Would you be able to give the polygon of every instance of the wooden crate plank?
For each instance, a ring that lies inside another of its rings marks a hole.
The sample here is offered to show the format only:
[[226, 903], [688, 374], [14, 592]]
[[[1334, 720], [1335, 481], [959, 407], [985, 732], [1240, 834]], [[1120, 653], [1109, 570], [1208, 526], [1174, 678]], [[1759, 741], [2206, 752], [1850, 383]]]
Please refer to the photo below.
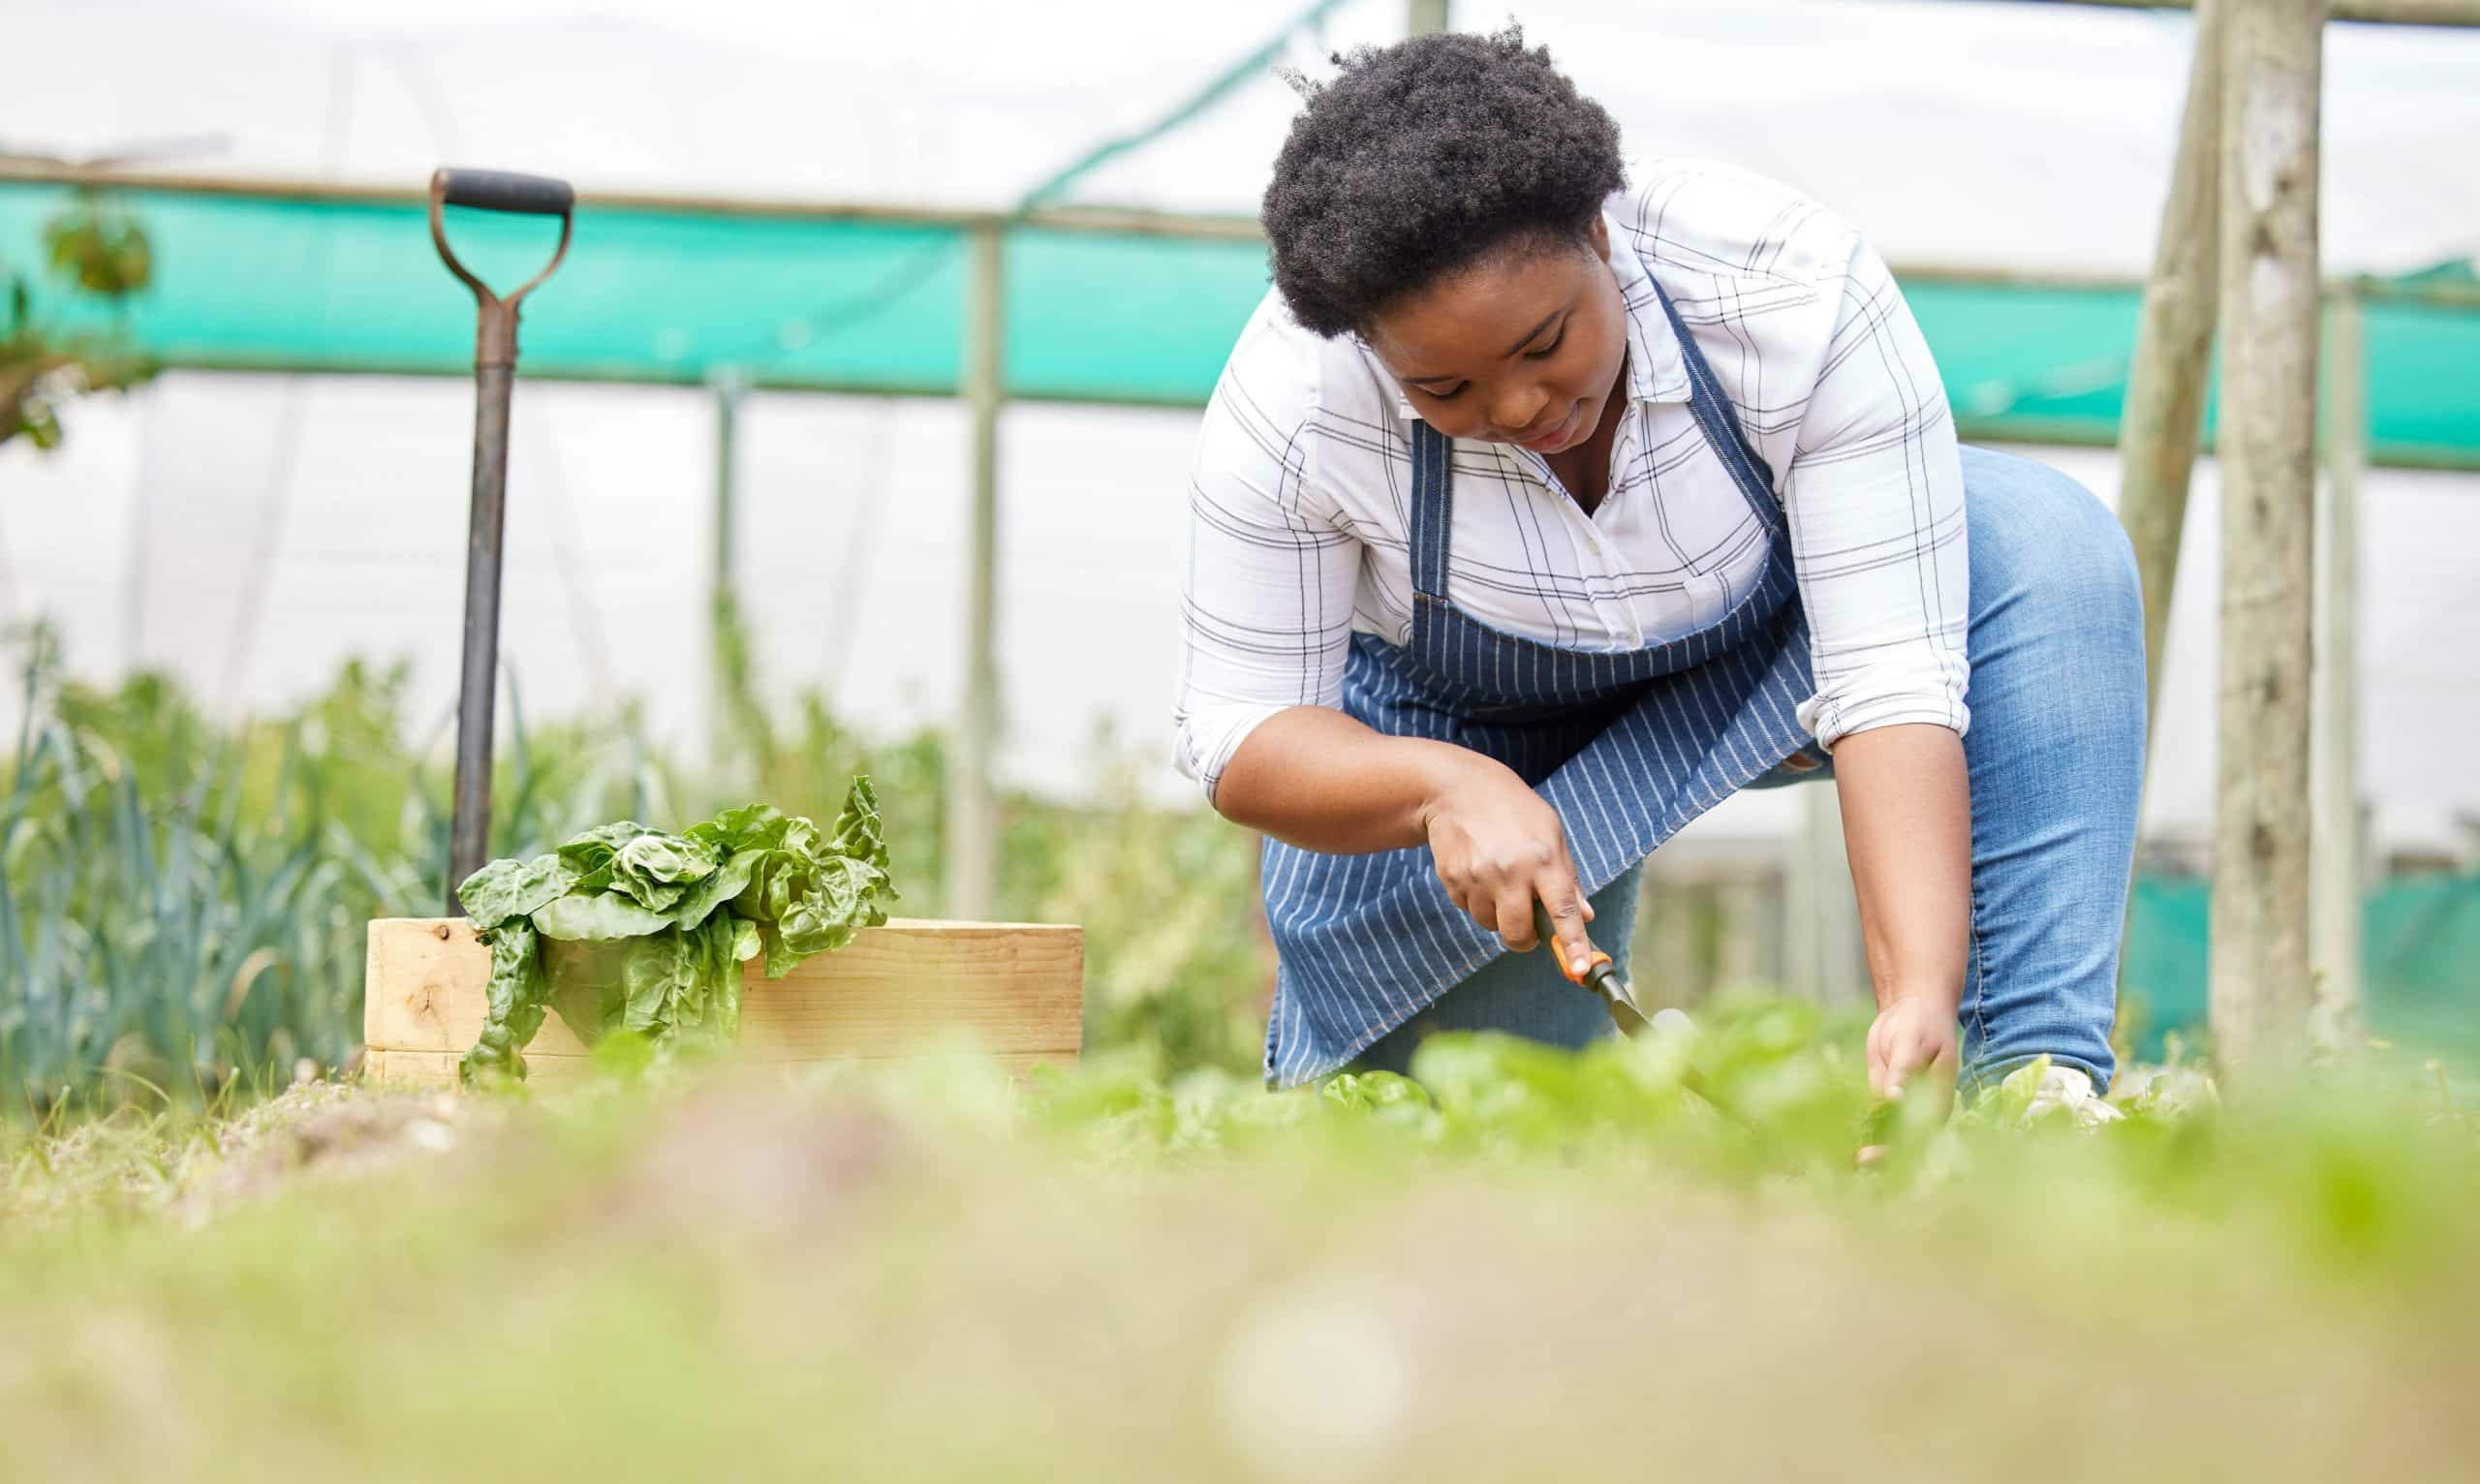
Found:
[[478, 1039], [486, 1005], [488, 952], [465, 918], [418, 919], [374, 919], [368, 929], [368, 974], [365, 983], [365, 1044], [391, 1049], [462, 1052]]
[[[361, 1075], [367, 1085], [404, 1089], [433, 1089], [456, 1087], [457, 1053], [373, 1049], [366, 1051]], [[538, 1091], [554, 1091], [578, 1085], [591, 1075], [592, 1059], [577, 1055], [542, 1054], [528, 1051], [528, 1087]], [[1072, 1055], [1012, 1053], [990, 1056], [989, 1060], [1020, 1078], [1037, 1066], [1071, 1066], [1077, 1059]], [[903, 1064], [907, 1057], [846, 1058], [862, 1067], [884, 1067]], [[770, 1060], [757, 1065], [782, 1067], [796, 1064]]]
[[876, 1056], [899, 1054], [926, 1041], [966, 1036], [993, 1053], [1074, 1053], [1082, 1042], [1082, 934], [1074, 929], [1008, 927], [897, 921], [860, 934], [845, 949], [807, 960], [779, 980], [766, 980], [759, 965], [746, 966], [741, 1044], [755, 1055], [797, 1060], [838, 1054]]
[[[922, 1046], [967, 1040], [993, 1054], [1073, 1058], [1082, 1042], [1082, 930], [1070, 926], [959, 923], [897, 919], [861, 933], [843, 950], [811, 958], [780, 979], [767, 980], [757, 962], [745, 966], [741, 1048], [750, 1056], [783, 1061], [900, 1055]], [[374, 920], [369, 936], [364, 1041], [375, 1050], [459, 1054], [479, 1037], [486, 1006], [488, 951], [462, 918]], [[585, 1050], [554, 1013], [528, 1049], [535, 1055], [579, 1055]]]

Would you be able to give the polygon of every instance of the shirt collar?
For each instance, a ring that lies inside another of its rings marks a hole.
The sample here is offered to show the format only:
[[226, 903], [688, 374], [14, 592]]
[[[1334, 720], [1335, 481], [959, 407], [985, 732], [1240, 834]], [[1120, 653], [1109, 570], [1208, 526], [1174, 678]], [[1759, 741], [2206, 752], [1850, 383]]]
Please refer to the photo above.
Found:
[[[1610, 265], [1621, 293], [1629, 351], [1627, 373], [1630, 403], [1676, 403], [1690, 400], [1690, 382], [1678, 340], [1631, 238], [1619, 222], [1604, 214], [1603, 222], [1611, 247]], [[1363, 351], [1391, 392], [1398, 417], [1410, 421], [1418, 417], [1406, 394], [1365, 345]]]

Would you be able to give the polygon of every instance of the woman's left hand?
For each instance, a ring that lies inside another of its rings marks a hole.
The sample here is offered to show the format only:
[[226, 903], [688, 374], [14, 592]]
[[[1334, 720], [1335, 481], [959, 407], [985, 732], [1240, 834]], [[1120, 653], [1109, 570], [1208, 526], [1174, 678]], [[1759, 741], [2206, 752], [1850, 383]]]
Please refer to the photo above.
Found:
[[1865, 1047], [1871, 1089], [1882, 1098], [1895, 1098], [1914, 1076], [1926, 1070], [1951, 1089], [1959, 1059], [1955, 1003], [1932, 994], [1899, 996], [1881, 1009], [1869, 1031]]

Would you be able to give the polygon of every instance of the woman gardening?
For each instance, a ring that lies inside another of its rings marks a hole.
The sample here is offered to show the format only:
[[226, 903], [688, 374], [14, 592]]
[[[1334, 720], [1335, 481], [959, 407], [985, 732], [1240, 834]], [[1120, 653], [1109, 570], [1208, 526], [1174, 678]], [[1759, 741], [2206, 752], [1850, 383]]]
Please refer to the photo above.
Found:
[[1401, 1070], [1431, 1031], [1495, 1029], [1567, 1047], [1612, 1033], [1606, 1009], [1535, 947], [1534, 903], [1544, 906], [1563, 961], [1602, 950], [1625, 964], [1642, 861], [1688, 821], [1738, 788], [1830, 779], [1838, 791], [1878, 1010], [1866, 1044], [1873, 1088], [1959, 1074], [1968, 1092], [2046, 1055], [2044, 1098], [2088, 1108], [2114, 1069], [2108, 1040], [2142, 770], [2145, 687], [2139, 594], [2127, 542], [2095, 497], [2042, 464], [1958, 445], [1937, 367], [1886, 266], [1846, 222], [1785, 187], [1715, 163], [1623, 156], [1615, 123], [1512, 29], [1495, 36], [1434, 34], [1348, 56], [1292, 125], [1262, 204], [1275, 285], [1237, 341], [1205, 418], [1193, 486], [1177, 757], [1225, 817], [1266, 834], [1263, 893], [1281, 962], [1264, 1056], [1268, 1082], [1286, 1087], [1347, 1068]]

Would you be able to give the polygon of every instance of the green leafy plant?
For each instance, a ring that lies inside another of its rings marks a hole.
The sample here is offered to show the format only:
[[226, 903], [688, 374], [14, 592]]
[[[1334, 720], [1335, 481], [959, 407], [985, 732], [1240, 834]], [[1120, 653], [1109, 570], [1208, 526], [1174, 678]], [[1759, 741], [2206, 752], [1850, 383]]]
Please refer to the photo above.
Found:
[[895, 896], [881, 816], [871, 780], [856, 776], [832, 831], [761, 803], [731, 809], [676, 836], [630, 820], [598, 826], [531, 860], [496, 859], [464, 881], [458, 897], [492, 952], [486, 1023], [477, 1044], [459, 1063], [463, 1081], [524, 1075], [523, 1048], [551, 1008], [589, 1046], [625, 1032], [661, 1048], [681, 1036], [725, 1044], [737, 1034], [742, 961], [762, 955], [767, 978], [778, 977], [811, 955], [841, 948], [862, 927], [882, 924]]
[[[304, 1061], [319, 1070], [348, 1066], [359, 1047], [367, 921], [437, 911], [448, 851], [447, 768], [407, 736], [404, 669], [347, 665], [328, 689], [292, 711], [228, 727], [201, 714], [169, 677], [141, 672], [106, 691], [65, 677], [59, 640], [41, 625], [10, 637], [22, 646], [18, 725], [0, 775], [0, 1122], [102, 1113], [127, 1106], [233, 1104], [287, 1084]], [[518, 709], [495, 773], [494, 850], [529, 853], [597, 819], [650, 812], [660, 789], [609, 727], [531, 727]]]
[[133, 215], [99, 192], [88, 191], [73, 208], [47, 221], [44, 233], [46, 249], [52, 269], [87, 292], [116, 298], [139, 292], [152, 280], [153, 257], [150, 239]]
[[[0, 263], [0, 444], [22, 435], [42, 448], [55, 448], [63, 437], [57, 409], [68, 400], [92, 391], [125, 388], [153, 375], [153, 364], [128, 348], [125, 335], [74, 332], [46, 323], [38, 316], [32, 280]], [[120, 305], [148, 287], [154, 267], [152, 244], [140, 222], [104, 192], [89, 190], [45, 225], [44, 248], [50, 273], [71, 291]]]

